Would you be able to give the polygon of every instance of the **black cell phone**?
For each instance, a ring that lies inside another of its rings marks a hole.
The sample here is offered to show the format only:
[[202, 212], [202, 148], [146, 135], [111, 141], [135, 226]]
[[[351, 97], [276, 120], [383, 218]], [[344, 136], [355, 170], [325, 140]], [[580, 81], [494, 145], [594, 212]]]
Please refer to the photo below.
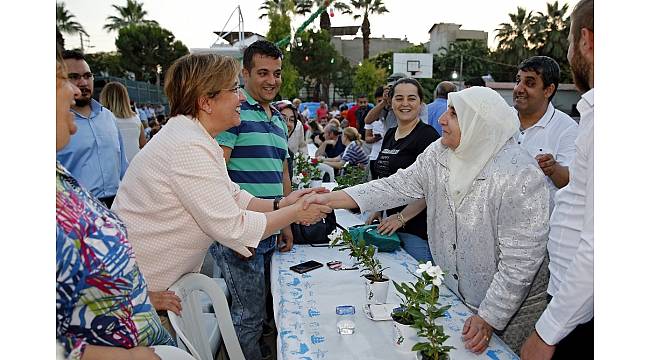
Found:
[[302, 274], [321, 267], [323, 266], [323, 264], [319, 262], [312, 260], [306, 262], [292, 266], [289, 269], [295, 272]]

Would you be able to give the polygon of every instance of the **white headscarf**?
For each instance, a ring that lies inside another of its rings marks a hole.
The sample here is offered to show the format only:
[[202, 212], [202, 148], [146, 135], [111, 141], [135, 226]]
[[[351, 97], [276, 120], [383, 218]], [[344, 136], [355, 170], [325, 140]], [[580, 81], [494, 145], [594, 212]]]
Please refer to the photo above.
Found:
[[454, 107], [457, 115], [461, 134], [460, 143], [456, 149], [449, 152], [449, 159], [448, 164], [450, 172], [449, 185], [454, 202], [457, 208], [469, 190], [474, 180], [489, 161], [518, 130], [519, 126], [519, 120], [503, 98], [495, 91], [489, 88], [476, 86], [457, 92], [448, 94], [448, 105]]

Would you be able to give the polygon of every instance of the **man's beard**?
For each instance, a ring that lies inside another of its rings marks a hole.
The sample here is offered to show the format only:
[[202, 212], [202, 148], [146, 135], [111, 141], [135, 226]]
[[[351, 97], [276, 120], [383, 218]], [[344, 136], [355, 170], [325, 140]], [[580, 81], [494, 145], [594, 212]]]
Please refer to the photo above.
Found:
[[75, 106], [78, 107], [84, 107], [90, 104], [90, 98], [77, 98], [79, 99], [75, 99]]
[[574, 82], [575, 85], [580, 92], [586, 92], [592, 88], [589, 84], [590, 67], [586, 60], [579, 51], [576, 51], [570, 61], [571, 70]]

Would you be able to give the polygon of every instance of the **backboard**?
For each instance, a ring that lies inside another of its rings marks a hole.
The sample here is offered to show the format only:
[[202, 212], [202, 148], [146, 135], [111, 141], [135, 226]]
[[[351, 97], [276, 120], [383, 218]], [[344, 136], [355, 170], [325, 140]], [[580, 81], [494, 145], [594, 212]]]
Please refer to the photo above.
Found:
[[433, 67], [433, 54], [427, 53], [393, 53], [393, 73], [404, 73], [415, 78], [432, 78]]

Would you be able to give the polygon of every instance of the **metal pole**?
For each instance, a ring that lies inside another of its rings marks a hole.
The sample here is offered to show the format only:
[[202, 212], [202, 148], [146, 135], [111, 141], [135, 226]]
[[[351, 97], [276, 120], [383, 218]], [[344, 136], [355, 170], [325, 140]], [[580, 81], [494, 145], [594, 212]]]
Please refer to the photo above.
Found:
[[460, 64], [459, 85], [460, 85], [459, 88], [461, 91], [464, 87], [463, 76], [463, 55], [461, 52], [460, 59]]

